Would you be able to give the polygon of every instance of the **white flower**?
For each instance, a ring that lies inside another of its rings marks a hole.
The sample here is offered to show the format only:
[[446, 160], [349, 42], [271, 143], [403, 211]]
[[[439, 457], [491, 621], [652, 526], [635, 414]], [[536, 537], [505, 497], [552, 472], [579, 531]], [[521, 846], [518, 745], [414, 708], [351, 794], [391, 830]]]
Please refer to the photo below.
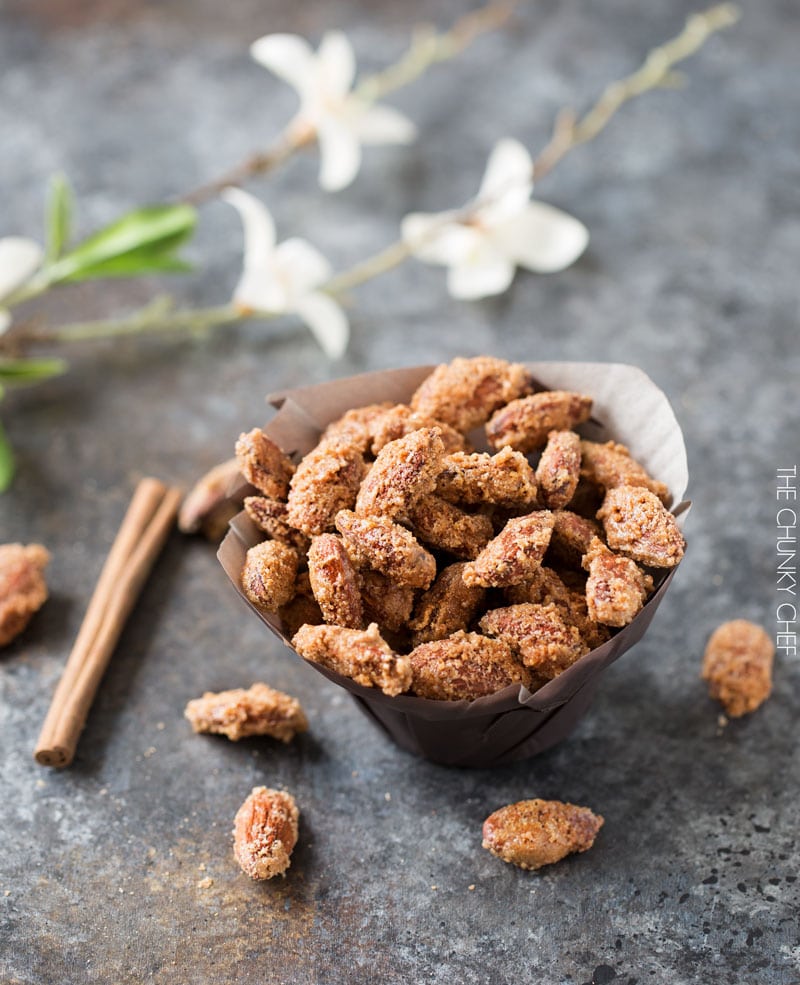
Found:
[[365, 101], [353, 88], [356, 69], [353, 49], [347, 37], [339, 30], [324, 35], [316, 54], [305, 39], [292, 34], [271, 34], [257, 40], [250, 48], [253, 58], [296, 89], [302, 103], [293, 124], [301, 129], [309, 128], [317, 135], [321, 158], [319, 181], [323, 189], [330, 191], [342, 190], [353, 181], [361, 165], [361, 145], [400, 144], [412, 142], [416, 134], [415, 126], [407, 117], [390, 107]]
[[511, 285], [517, 265], [541, 274], [565, 269], [580, 256], [588, 242], [588, 230], [580, 221], [551, 206], [530, 200], [533, 184], [533, 163], [527, 149], [515, 139], [505, 139], [498, 142], [491, 153], [478, 195], [465, 218], [463, 212], [416, 213], [406, 216], [402, 223], [402, 238], [413, 254], [421, 261], [448, 267], [448, 290], [455, 298], [477, 299], [502, 293]]
[[0, 238], [0, 334], [6, 331], [12, 322], [10, 311], [2, 307], [2, 302], [9, 297], [28, 280], [41, 264], [43, 259], [43, 252], [39, 244], [29, 239], [18, 237]]
[[349, 336], [349, 325], [344, 311], [332, 297], [316, 289], [332, 277], [331, 266], [320, 252], [303, 239], [290, 238], [277, 245], [274, 222], [268, 209], [252, 195], [237, 188], [227, 188], [221, 196], [239, 212], [244, 228], [244, 257], [243, 272], [233, 296], [234, 305], [244, 313], [295, 314], [305, 322], [330, 358], [338, 358], [345, 352]]

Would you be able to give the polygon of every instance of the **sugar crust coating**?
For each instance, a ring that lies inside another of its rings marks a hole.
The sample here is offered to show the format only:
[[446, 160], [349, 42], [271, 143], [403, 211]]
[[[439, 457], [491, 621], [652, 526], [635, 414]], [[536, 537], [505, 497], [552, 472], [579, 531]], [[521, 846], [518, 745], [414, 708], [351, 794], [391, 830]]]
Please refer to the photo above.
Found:
[[48, 591], [43, 571], [50, 562], [50, 553], [40, 544], [23, 545], [18, 543], [0, 545], [0, 648], [8, 645], [26, 628], [32, 617], [41, 607], [48, 598]]
[[662, 482], [653, 479], [641, 464], [632, 457], [628, 448], [624, 445], [611, 441], [600, 443], [581, 440], [581, 476], [604, 491], [623, 485], [644, 487], [654, 493], [666, 506], [670, 506], [671, 496], [667, 486]]
[[588, 519], [566, 510], [554, 511], [554, 524], [551, 539], [549, 553], [555, 558], [568, 566], [580, 567], [593, 539], [600, 538], [601, 528], [594, 520]]
[[393, 405], [390, 401], [368, 405], [350, 410], [336, 420], [330, 423], [322, 434], [321, 444], [339, 443], [351, 446], [361, 454], [365, 454], [369, 449], [374, 437], [375, 427], [378, 421]]
[[306, 554], [310, 544], [309, 538], [305, 534], [289, 525], [288, 520], [288, 510], [285, 503], [262, 496], [249, 496], [244, 499], [244, 508], [248, 516], [256, 526], [271, 538], [292, 547], [302, 555]]
[[312, 539], [308, 555], [308, 570], [311, 587], [325, 622], [355, 629], [362, 629], [364, 623], [359, 576], [353, 565], [340, 537], [333, 534], [322, 534]]
[[530, 581], [516, 586], [512, 586], [505, 590], [506, 597], [511, 604], [532, 603], [542, 605], [554, 604], [558, 610], [565, 624], [574, 626], [588, 647], [593, 649], [601, 645], [611, 637], [607, 627], [593, 621], [589, 617], [584, 587], [579, 591], [566, 585], [560, 576], [552, 569], [543, 566], [537, 569]]
[[324, 622], [322, 613], [311, 589], [308, 573], [304, 572], [298, 576], [296, 584], [296, 596], [283, 606], [279, 608], [278, 613], [282, 622], [284, 635], [290, 640], [302, 625], [309, 624], [317, 625]]
[[414, 693], [420, 697], [438, 700], [472, 700], [492, 694], [512, 684], [521, 684], [527, 687], [532, 683], [530, 672], [520, 663], [513, 648], [507, 642], [487, 638], [481, 634], [459, 631], [443, 639], [421, 644], [411, 651], [408, 658], [412, 669]]
[[543, 447], [551, 430], [570, 430], [590, 417], [593, 400], [588, 396], [567, 391], [549, 390], [536, 393], [513, 401], [496, 412], [486, 426], [487, 440], [495, 448], [506, 446], [527, 453]]
[[524, 365], [486, 356], [471, 358], [456, 358], [451, 363], [439, 365], [422, 383], [412, 397], [410, 404], [413, 411], [442, 421], [463, 433], [484, 424], [495, 410], [522, 394], [530, 391], [532, 383], [529, 372]]
[[187, 704], [184, 714], [191, 724], [194, 732], [220, 734], [233, 741], [252, 736], [269, 736], [286, 743], [290, 742], [297, 733], [308, 731], [308, 721], [298, 700], [263, 683], [255, 683], [248, 689], [235, 689], [219, 692], [205, 692], [201, 698], [192, 700]]
[[494, 534], [491, 518], [481, 514], [470, 514], [435, 495], [428, 495], [421, 498], [413, 507], [410, 514], [410, 522], [413, 531], [420, 541], [434, 548], [454, 555], [460, 558], [474, 559], [480, 553]]
[[464, 583], [462, 576], [466, 564], [462, 562], [450, 565], [441, 570], [434, 583], [417, 601], [409, 626], [413, 631], [413, 646], [432, 641], [443, 639], [460, 630], [466, 630], [477, 612], [486, 595], [486, 590], [480, 586], [469, 586]]
[[481, 585], [485, 587], [504, 587], [528, 580], [541, 562], [549, 543], [554, 521], [552, 513], [543, 510], [509, 520], [502, 530], [464, 570], [463, 577], [466, 585]]
[[361, 584], [361, 594], [365, 620], [369, 622], [377, 622], [382, 632], [386, 630], [397, 633], [404, 629], [411, 615], [415, 597], [414, 588], [394, 582], [381, 573], [370, 568], [362, 568], [360, 572]]
[[390, 697], [400, 694], [410, 689], [412, 676], [408, 657], [395, 654], [381, 636], [377, 624], [371, 623], [366, 630], [356, 630], [330, 625], [303, 625], [293, 638], [292, 646], [304, 658], [350, 678], [356, 683], [366, 687], [377, 687]]
[[436, 563], [434, 557], [421, 546], [410, 531], [386, 518], [373, 516], [361, 517], [348, 510], [341, 510], [336, 517], [336, 526], [344, 538], [346, 548], [356, 562], [369, 565], [396, 582], [416, 588], [427, 588], [436, 576]]
[[586, 585], [586, 598], [589, 616], [593, 621], [612, 627], [622, 627], [631, 622], [641, 609], [653, 588], [653, 581], [650, 575], [643, 572], [634, 561], [611, 551], [596, 537], [591, 543], [582, 564], [589, 573]]
[[341, 441], [329, 441], [320, 444], [302, 459], [290, 484], [287, 519], [290, 525], [310, 536], [333, 531], [335, 516], [340, 510], [353, 508], [365, 470], [363, 457], [356, 447]]
[[730, 717], [738, 717], [756, 710], [770, 695], [772, 688], [772, 673], [775, 648], [772, 639], [762, 627], [747, 620], [738, 619], [721, 624], [709, 638], [704, 654], [701, 677], [708, 682], [710, 696], [721, 703]]
[[567, 430], [550, 431], [536, 471], [536, 478], [541, 502], [550, 510], [562, 509], [570, 502], [576, 490], [579, 480], [581, 456], [579, 436], [575, 432]]
[[245, 479], [266, 496], [278, 500], [285, 500], [289, 490], [289, 482], [296, 469], [287, 455], [259, 428], [255, 428], [249, 432], [241, 434], [235, 446], [235, 452], [240, 470]]
[[491, 814], [485, 821], [483, 827], [483, 847], [502, 860], [527, 870], [535, 870], [558, 861], [570, 854], [584, 852], [591, 848], [604, 821], [603, 817], [587, 808], [564, 802], [532, 799], [505, 806]]
[[603, 523], [609, 547], [647, 566], [661, 568], [671, 568], [677, 565], [684, 556], [685, 542], [674, 516], [666, 509], [660, 499], [646, 488], [624, 485], [609, 489], [597, 516]]
[[299, 555], [294, 549], [277, 541], [267, 540], [248, 549], [242, 573], [242, 586], [249, 600], [268, 611], [275, 612], [291, 600], [295, 594], [295, 584], [299, 563]]
[[261, 786], [254, 788], [237, 812], [234, 822], [234, 856], [246, 875], [255, 880], [265, 880], [284, 873], [290, 866], [292, 852], [297, 842], [299, 830], [299, 810], [292, 795], [287, 792]]
[[510, 448], [504, 448], [495, 455], [457, 452], [446, 456], [442, 461], [437, 486], [437, 494], [452, 502], [464, 505], [474, 505], [488, 503], [508, 508], [532, 508], [537, 503], [537, 485], [534, 472], [524, 455]]
[[422, 428], [384, 445], [361, 485], [356, 501], [355, 512], [362, 516], [381, 516], [390, 519], [405, 520], [416, 502], [435, 488], [441, 460], [445, 451], [439, 428]]
[[406, 404], [397, 404], [384, 411], [373, 423], [371, 451], [373, 455], [378, 455], [385, 445], [421, 428], [438, 428], [443, 442], [445, 453], [466, 450], [467, 442], [463, 434], [444, 422], [423, 414], [416, 413]]
[[558, 607], [553, 604], [543, 605], [531, 603], [523, 603], [487, 611], [478, 624], [483, 632], [505, 640], [516, 649], [523, 663], [534, 670], [538, 677], [548, 681], [555, 677], [588, 652], [589, 648], [582, 638], [577, 627], [566, 625]]

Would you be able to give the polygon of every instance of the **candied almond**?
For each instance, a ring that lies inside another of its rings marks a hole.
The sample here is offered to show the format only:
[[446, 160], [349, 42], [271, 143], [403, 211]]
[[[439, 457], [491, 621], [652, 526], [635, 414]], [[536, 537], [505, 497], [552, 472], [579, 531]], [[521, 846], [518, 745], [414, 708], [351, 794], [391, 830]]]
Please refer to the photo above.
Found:
[[546, 390], [513, 401], [496, 412], [486, 426], [487, 439], [494, 448], [508, 446], [522, 452], [528, 453], [544, 446], [551, 430], [569, 430], [588, 419], [591, 413], [592, 398], [582, 394], [556, 390]]
[[535, 506], [537, 499], [537, 486], [534, 472], [524, 455], [510, 448], [503, 448], [497, 454], [455, 452], [443, 458], [437, 484], [437, 494], [458, 505], [473, 505], [488, 503], [507, 508], [529, 508]]
[[710, 696], [721, 702], [728, 717], [738, 717], [756, 710], [770, 695], [772, 688], [772, 670], [775, 647], [772, 640], [763, 628], [747, 620], [738, 619], [721, 624], [709, 638], [703, 659], [702, 678], [708, 682]]
[[363, 455], [367, 452], [373, 439], [375, 425], [393, 405], [390, 401], [368, 405], [349, 410], [341, 417], [329, 424], [323, 433], [321, 441], [325, 443], [335, 441], [351, 445]]
[[427, 588], [436, 576], [436, 563], [434, 557], [421, 546], [410, 531], [386, 518], [377, 516], [361, 517], [348, 510], [341, 510], [336, 517], [336, 526], [342, 535], [348, 551], [357, 563], [369, 565], [396, 582], [416, 588]]
[[513, 648], [504, 641], [489, 638], [480, 634], [460, 631], [445, 638], [421, 644], [411, 651], [408, 658], [413, 674], [413, 691], [420, 697], [439, 700], [472, 700], [492, 694], [515, 683], [529, 687], [532, 682], [531, 674], [520, 662]]
[[413, 531], [420, 541], [434, 548], [462, 558], [475, 558], [493, 536], [493, 526], [490, 517], [480, 514], [469, 514], [454, 505], [435, 495], [428, 495], [421, 498], [413, 507], [410, 514], [410, 522]]
[[540, 563], [548, 546], [554, 522], [552, 513], [542, 510], [520, 517], [510, 519], [502, 530], [464, 570], [463, 578], [467, 585], [481, 585], [485, 587], [504, 587], [528, 580]]
[[581, 567], [584, 555], [586, 554], [593, 539], [600, 537], [601, 528], [594, 520], [585, 518], [567, 510], [559, 510], [553, 512], [554, 522], [548, 556], [551, 555], [557, 560], [568, 566]]
[[0, 545], [0, 647], [6, 646], [25, 630], [32, 617], [41, 607], [48, 598], [48, 591], [43, 572], [50, 560], [50, 553], [40, 544], [25, 545], [12, 543]]
[[487, 592], [482, 586], [469, 586], [464, 583], [462, 576], [466, 564], [462, 562], [447, 566], [440, 572], [432, 586], [420, 596], [414, 608], [413, 616], [408, 625], [414, 631], [413, 640], [414, 645], [442, 639], [460, 630], [466, 630], [477, 612]]
[[562, 613], [555, 604], [522, 603], [488, 611], [481, 619], [479, 624], [482, 631], [494, 637], [501, 638], [516, 648], [523, 663], [534, 670], [539, 677], [549, 680], [557, 676], [589, 651], [577, 628], [565, 624]]
[[609, 547], [647, 566], [661, 568], [670, 568], [676, 566], [684, 556], [685, 542], [675, 518], [656, 495], [644, 487], [623, 485], [609, 489], [597, 516], [603, 523]]
[[467, 442], [461, 433], [442, 421], [413, 411], [408, 405], [400, 404], [390, 407], [375, 420], [373, 428], [373, 437], [371, 449], [373, 455], [378, 455], [385, 445], [421, 428], [438, 428], [443, 442], [445, 453], [466, 450]]
[[288, 507], [287, 520], [289, 524], [310, 536], [333, 531], [335, 516], [339, 511], [353, 507], [365, 471], [364, 460], [358, 449], [344, 442], [327, 441], [318, 445], [302, 459], [291, 482], [287, 503]]
[[593, 649], [605, 642], [611, 636], [607, 627], [593, 621], [589, 618], [584, 585], [579, 591], [574, 588], [570, 588], [553, 569], [542, 566], [535, 573], [531, 580], [516, 586], [512, 586], [505, 590], [506, 597], [511, 604], [532, 603], [540, 605], [555, 604], [566, 626], [575, 626], [588, 648]]
[[470, 358], [455, 358], [450, 364], [441, 364], [426, 378], [415, 392], [410, 402], [413, 411], [438, 419], [464, 433], [485, 423], [493, 411], [531, 389], [531, 377], [525, 365], [487, 356]]
[[234, 854], [238, 863], [246, 875], [255, 880], [265, 880], [284, 873], [290, 866], [292, 853], [298, 838], [299, 810], [293, 797], [288, 792], [260, 786], [254, 788], [236, 813], [234, 824]]
[[293, 739], [296, 733], [306, 731], [308, 727], [307, 719], [299, 702], [287, 694], [261, 683], [256, 683], [246, 690], [241, 688], [218, 692], [205, 692], [201, 698], [191, 700], [187, 705], [184, 713], [195, 732], [221, 734], [233, 741], [252, 736], [269, 736], [287, 743]]
[[362, 603], [366, 621], [377, 622], [382, 632], [386, 630], [396, 633], [402, 631], [409, 619], [414, 605], [415, 590], [411, 587], [396, 583], [379, 572], [367, 567], [360, 569]]
[[641, 609], [653, 587], [652, 577], [642, 571], [633, 560], [611, 552], [598, 538], [594, 538], [584, 558], [583, 566], [589, 573], [586, 585], [586, 598], [589, 616], [593, 621], [612, 627], [622, 627], [631, 622]]
[[362, 483], [356, 500], [355, 511], [360, 516], [376, 515], [392, 519], [405, 520], [416, 502], [435, 488], [441, 459], [445, 451], [439, 428], [421, 428], [385, 445], [381, 450]]
[[289, 490], [289, 483], [295, 469], [291, 461], [271, 438], [267, 436], [260, 428], [255, 428], [249, 432], [241, 434], [236, 444], [235, 451], [240, 470], [245, 479], [265, 495], [273, 499], [285, 500]]
[[363, 616], [360, 587], [360, 580], [340, 537], [333, 534], [322, 534], [312, 539], [308, 555], [308, 566], [311, 588], [326, 622], [350, 628], [359, 629], [363, 627]]
[[309, 539], [305, 534], [289, 525], [288, 520], [288, 510], [285, 503], [262, 496], [249, 496], [244, 499], [244, 508], [248, 516], [257, 527], [272, 539], [279, 541], [295, 549], [302, 555], [306, 554], [310, 543]]
[[573, 430], [550, 431], [547, 444], [542, 453], [536, 471], [540, 499], [547, 508], [553, 510], [561, 509], [569, 503], [575, 493], [579, 479], [581, 457], [579, 436]]
[[242, 586], [249, 600], [255, 604], [269, 611], [275, 612], [291, 600], [295, 594], [295, 584], [299, 563], [298, 553], [292, 548], [277, 541], [267, 540], [248, 549], [242, 573]]
[[573, 853], [584, 852], [591, 848], [605, 819], [588, 808], [562, 802], [532, 799], [505, 806], [491, 814], [483, 824], [483, 847], [502, 860], [528, 870], [535, 870], [558, 861]]
[[605, 492], [609, 489], [624, 485], [644, 487], [656, 495], [666, 506], [670, 506], [671, 498], [667, 485], [652, 478], [643, 466], [631, 456], [629, 449], [624, 445], [611, 441], [600, 443], [581, 440], [581, 476]]
[[366, 630], [355, 630], [332, 625], [302, 626], [292, 640], [293, 647], [303, 658], [349, 678], [362, 686], [380, 688], [386, 695], [395, 696], [409, 689], [411, 683], [411, 669], [406, 657], [395, 654], [380, 635], [377, 624], [371, 623]]

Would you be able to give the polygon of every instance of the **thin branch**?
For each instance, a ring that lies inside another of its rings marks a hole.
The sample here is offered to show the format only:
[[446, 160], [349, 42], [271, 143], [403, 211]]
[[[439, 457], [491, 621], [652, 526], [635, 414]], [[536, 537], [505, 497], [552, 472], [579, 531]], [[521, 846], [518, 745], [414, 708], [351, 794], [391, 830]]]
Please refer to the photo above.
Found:
[[[413, 36], [409, 48], [399, 60], [379, 73], [366, 77], [355, 87], [355, 93], [364, 103], [372, 103], [418, 79], [433, 65], [456, 57], [482, 35], [498, 28], [507, 21], [516, 5], [516, 0], [495, 0], [487, 5], [461, 17], [446, 31], [440, 33], [431, 28], [419, 29]], [[312, 127], [293, 120], [266, 151], [255, 153], [241, 163], [215, 179], [191, 191], [180, 199], [187, 204], [198, 205], [219, 195], [225, 187], [242, 185], [255, 176], [270, 173], [285, 163], [298, 152], [316, 143], [317, 135]]]
[[581, 118], [564, 116], [571, 111], [563, 111], [557, 118], [551, 138], [534, 162], [534, 177], [538, 180], [548, 173], [572, 149], [595, 138], [609, 123], [613, 117], [626, 102], [656, 88], [675, 86], [680, 77], [672, 71], [673, 67], [698, 51], [712, 34], [736, 23], [741, 15], [739, 8], [730, 3], [724, 3], [689, 16], [682, 32], [672, 40], [652, 50], [638, 69], [627, 77], [609, 84], [595, 103]]

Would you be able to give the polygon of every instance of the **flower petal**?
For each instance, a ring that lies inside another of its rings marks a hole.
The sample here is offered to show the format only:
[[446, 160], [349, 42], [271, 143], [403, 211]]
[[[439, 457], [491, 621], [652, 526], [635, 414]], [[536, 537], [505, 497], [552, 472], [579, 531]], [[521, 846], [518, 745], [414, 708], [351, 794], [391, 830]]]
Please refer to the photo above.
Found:
[[294, 237], [280, 243], [275, 252], [275, 263], [278, 277], [284, 286], [291, 301], [308, 293], [329, 279], [332, 274], [332, 268], [329, 262], [318, 249], [303, 239]]
[[12, 323], [12, 317], [9, 311], [0, 308], [0, 335], [6, 332]]
[[533, 187], [533, 164], [529, 151], [518, 141], [508, 137], [497, 142], [490, 155], [478, 195], [478, 201], [489, 200], [480, 210], [481, 219], [484, 223], [491, 225], [523, 210], [530, 197]]
[[276, 314], [287, 312], [290, 306], [290, 293], [276, 275], [273, 264], [263, 269], [245, 269], [233, 293], [233, 303], [244, 311], [258, 311]]
[[336, 118], [329, 116], [319, 122], [318, 133], [321, 160], [319, 176], [320, 186], [327, 191], [338, 191], [351, 184], [358, 172], [361, 162], [361, 147], [354, 130]]
[[312, 48], [304, 38], [292, 34], [276, 33], [261, 37], [251, 45], [250, 52], [253, 59], [293, 87], [303, 96], [312, 84], [316, 73], [315, 56]]
[[323, 37], [316, 55], [318, 84], [322, 92], [330, 96], [342, 97], [351, 91], [355, 77], [356, 66], [353, 48], [347, 36], [341, 31], [328, 31]]
[[453, 297], [465, 300], [475, 300], [503, 293], [511, 284], [515, 271], [514, 263], [490, 248], [485, 248], [470, 261], [451, 267], [447, 281], [448, 291]]
[[544, 273], [560, 271], [571, 265], [584, 251], [589, 239], [589, 232], [583, 223], [559, 209], [541, 202], [530, 202], [523, 213], [492, 229], [491, 234], [492, 241], [500, 251], [515, 263], [535, 272]]
[[302, 297], [295, 305], [293, 310], [304, 320], [327, 355], [333, 360], [342, 356], [346, 349], [349, 338], [349, 324], [344, 310], [333, 298], [320, 292], [313, 292]]
[[363, 144], [370, 145], [395, 144], [405, 144], [413, 142], [417, 135], [417, 130], [413, 122], [403, 114], [394, 108], [380, 104], [376, 104], [369, 107], [359, 114], [356, 121], [356, 130], [358, 137]]
[[5, 237], [0, 240], [0, 299], [5, 298], [27, 281], [43, 262], [43, 249], [35, 241], [21, 237]]
[[276, 238], [275, 226], [270, 212], [262, 202], [251, 194], [235, 187], [228, 187], [222, 191], [221, 198], [237, 210], [243, 223], [244, 233], [244, 269], [257, 269], [263, 272], [272, 261]]
[[456, 265], [467, 261], [470, 255], [479, 249], [484, 235], [476, 228], [467, 226], [455, 221], [449, 221], [449, 217], [455, 214], [451, 212], [439, 213], [413, 213], [404, 217], [401, 223], [401, 235], [403, 240], [417, 259], [423, 262], [448, 266]]

